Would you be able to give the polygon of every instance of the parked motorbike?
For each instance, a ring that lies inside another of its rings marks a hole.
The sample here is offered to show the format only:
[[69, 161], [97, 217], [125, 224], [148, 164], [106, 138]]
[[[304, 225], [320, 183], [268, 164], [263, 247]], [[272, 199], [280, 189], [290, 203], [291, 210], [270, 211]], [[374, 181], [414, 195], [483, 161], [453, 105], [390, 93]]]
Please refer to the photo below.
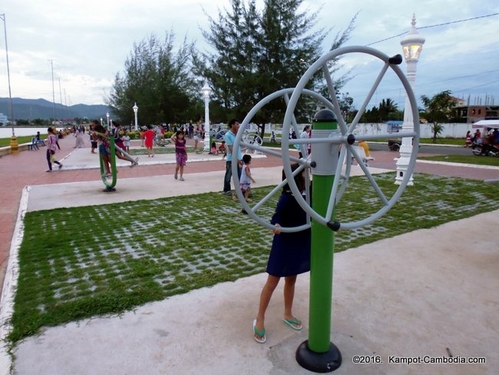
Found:
[[471, 146], [472, 152], [475, 156], [499, 156], [499, 149], [493, 145], [488, 144], [478, 143], [474, 141]]
[[388, 141], [388, 146], [391, 152], [392, 151], [399, 151], [400, 147], [400, 141], [391, 139], [389, 140]]

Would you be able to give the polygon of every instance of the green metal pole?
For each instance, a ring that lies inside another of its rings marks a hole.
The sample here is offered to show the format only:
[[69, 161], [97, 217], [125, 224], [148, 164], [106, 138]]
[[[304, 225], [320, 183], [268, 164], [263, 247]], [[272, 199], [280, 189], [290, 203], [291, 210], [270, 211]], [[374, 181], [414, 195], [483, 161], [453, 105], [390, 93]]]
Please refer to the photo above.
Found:
[[115, 187], [117, 180], [117, 172], [115, 150], [115, 145], [114, 138], [112, 135], [109, 137], [110, 145], [110, 169], [112, 176], [111, 181], [108, 181], [105, 175], [105, 171], [104, 162], [99, 155], [100, 163], [101, 178], [105, 186], [104, 192], [111, 192], [116, 191]]
[[[334, 245], [334, 232], [328, 227], [312, 221], [311, 230], [311, 256], [309, 318], [309, 339], [299, 346], [296, 353], [297, 362], [303, 367], [311, 371], [323, 373], [333, 371], [341, 366], [342, 358], [339, 349], [330, 341], [331, 325]], [[313, 124], [313, 139], [323, 138], [325, 142], [313, 143], [311, 157], [313, 165], [312, 209], [324, 218], [327, 211], [338, 162], [338, 145], [334, 145], [326, 141], [333, 133], [338, 133], [336, 117], [330, 109], [323, 109], [316, 114]]]
[[[310, 298], [309, 307], [310, 311], [309, 324], [309, 348], [313, 351], [321, 353], [328, 351], [330, 345], [332, 292], [333, 260], [333, 250], [334, 232], [327, 227], [316, 222], [312, 222], [311, 249]], [[315, 212], [322, 216], [325, 216], [330, 193], [332, 188], [333, 180], [333, 176], [314, 176], [312, 191], [312, 206]]]

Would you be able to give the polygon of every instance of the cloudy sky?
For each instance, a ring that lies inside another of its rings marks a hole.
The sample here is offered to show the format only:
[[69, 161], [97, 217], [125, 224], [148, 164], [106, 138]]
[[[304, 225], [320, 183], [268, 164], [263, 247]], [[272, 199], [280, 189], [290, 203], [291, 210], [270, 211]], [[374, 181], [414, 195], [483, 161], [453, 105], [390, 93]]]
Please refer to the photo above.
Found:
[[[66, 105], [82, 104], [103, 104], [111, 89], [116, 74], [123, 71], [125, 61], [130, 54], [134, 44], [153, 34], [162, 39], [167, 31], [174, 30], [179, 45], [185, 36], [188, 41], [194, 41], [199, 49], [207, 49], [200, 30], [208, 30], [208, 15], [216, 19], [220, 9], [229, 8], [230, 0], [87, 0], [80, 2], [65, 0], [3, 0], [0, 6], [0, 14], [5, 13], [12, 97], [41, 98]], [[416, 16], [417, 27], [426, 40], [417, 68], [415, 87], [416, 96], [424, 95], [431, 96], [444, 90], [451, 90], [454, 96], [477, 102], [499, 105], [499, 0], [408, 0], [404, 1], [376, 0], [353, 1], [347, 0], [307, 0], [302, 7], [313, 12], [321, 9], [316, 28], [334, 28], [324, 44], [324, 52], [328, 51], [331, 42], [337, 32], [345, 29], [353, 17], [358, 13], [354, 31], [347, 45], [369, 45], [388, 55], [401, 53], [400, 36], [393, 37], [409, 30], [413, 12]], [[372, 85], [373, 78], [380, 71], [362, 56], [348, 55], [342, 60], [346, 71], [349, 68], [354, 79], [344, 88], [354, 99], [354, 105], [359, 107]], [[400, 88], [383, 84], [375, 93], [371, 105], [377, 105], [382, 99], [391, 98], [402, 107], [405, 95]], [[0, 97], [8, 97], [7, 70], [4, 33], [0, 39]], [[257, 4], [262, 8], [263, 0], [257, 0]], [[405, 62], [402, 67], [405, 73]]]

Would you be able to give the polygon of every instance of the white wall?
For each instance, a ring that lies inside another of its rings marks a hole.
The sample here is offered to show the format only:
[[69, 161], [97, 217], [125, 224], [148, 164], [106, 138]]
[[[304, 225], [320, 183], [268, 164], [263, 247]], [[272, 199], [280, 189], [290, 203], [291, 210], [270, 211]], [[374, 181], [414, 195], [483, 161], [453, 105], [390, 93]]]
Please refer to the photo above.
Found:
[[[439, 137], [460, 138], [465, 138], [467, 130], [470, 130], [474, 134], [474, 130], [471, 123], [450, 123], [446, 124], [440, 124], [443, 126], [443, 130]], [[354, 132], [355, 136], [368, 135], [373, 135], [387, 133], [388, 131], [388, 125], [384, 123], [359, 123]], [[430, 124], [420, 124], [420, 134], [421, 138], [432, 138], [433, 136], [432, 129]], [[281, 133], [281, 124], [266, 124], [265, 129], [265, 133], [270, 133], [272, 129], [275, 130], [277, 135]], [[250, 131], [256, 131], [257, 127], [250, 123]], [[306, 125], [300, 123], [299, 128], [301, 129]], [[397, 133], [392, 133], [395, 138]]]
[[[446, 137], [453, 138], [465, 138], [466, 134], [468, 130], [475, 132], [472, 128], [472, 124], [464, 123], [445, 123], [447, 124], [442, 124], [443, 130], [438, 136], [444, 138]], [[388, 132], [387, 131], [387, 124], [359, 124], [355, 132], [354, 131], [355, 135], [360, 135], [365, 134], [374, 135]], [[420, 124], [420, 138], [432, 138], [433, 134], [431, 124]], [[396, 137], [396, 132], [392, 134]]]

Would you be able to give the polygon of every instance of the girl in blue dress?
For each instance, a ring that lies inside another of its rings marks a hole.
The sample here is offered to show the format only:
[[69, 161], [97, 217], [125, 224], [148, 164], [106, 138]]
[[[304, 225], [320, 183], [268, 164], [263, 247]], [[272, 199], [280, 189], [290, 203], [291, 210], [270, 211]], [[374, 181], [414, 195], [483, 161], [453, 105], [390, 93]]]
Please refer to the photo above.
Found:
[[[310, 270], [311, 238], [311, 228], [298, 232], [281, 232], [278, 226], [291, 227], [299, 226], [307, 223], [307, 215], [296, 200], [288, 185], [285, 185], [276, 207], [276, 209], [271, 221], [277, 228], [273, 230], [274, 236], [272, 246], [267, 266], [268, 277], [266, 283], [262, 289], [257, 317], [253, 322], [253, 338], [259, 343], [266, 343], [266, 333], [264, 321], [266, 311], [273, 293], [282, 276], [285, 280], [284, 291], [284, 309], [283, 322], [295, 330], [301, 330], [303, 326], [301, 321], [292, 314], [292, 308], [297, 275]], [[294, 178], [296, 184], [301, 192], [305, 195], [305, 170]], [[293, 164], [291, 168], [294, 172], [298, 168], [298, 164]], [[283, 180], [285, 176], [283, 171]]]

